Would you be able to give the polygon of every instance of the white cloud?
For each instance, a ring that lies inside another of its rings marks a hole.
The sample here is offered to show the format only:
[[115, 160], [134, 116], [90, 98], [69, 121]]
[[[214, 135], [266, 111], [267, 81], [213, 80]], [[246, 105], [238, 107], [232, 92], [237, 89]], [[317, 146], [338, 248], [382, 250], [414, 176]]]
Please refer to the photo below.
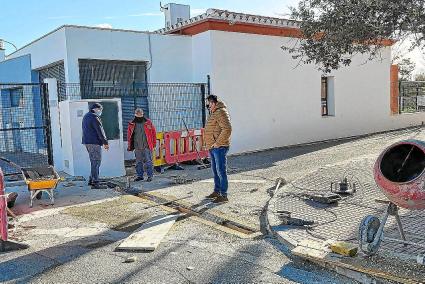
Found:
[[96, 25], [96, 27], [101, 28], [112, 29], [112, 25], [107, 23], [104, 23]]
[[142, 13], [129, 15], [131, 17], [137, 17], [152, 16], [161, 16], [164, 14], [160, 12], [144, 12], [146, 13]]

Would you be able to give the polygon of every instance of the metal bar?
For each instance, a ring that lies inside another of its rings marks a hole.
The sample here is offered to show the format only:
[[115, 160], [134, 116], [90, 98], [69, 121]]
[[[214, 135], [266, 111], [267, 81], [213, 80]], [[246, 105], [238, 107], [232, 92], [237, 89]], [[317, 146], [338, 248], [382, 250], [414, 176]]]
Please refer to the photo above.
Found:
[[397, 209], [395, 216], [397, 223], [399, 232], [401, 237], [403, 241], [406, 241], [405, 233], [404, 232], [400, 218], [399, 213], [398, 215], [398, 211]]
[[50, 115], [49, 100], [49, 95], [47, 87], [48, 87], [47, 84], [43, 83], [42, 86], [41, 93], [43, 106], [44, 110], [45, 132], [46, 144], [47, 148], [48, 162], [49, 165], [53, 165], [53, 148], [52, 144], [51, 127]]
[[210, 86], [211, 88], [210, 82], [211, 84], [210, 79], [210, 75], [207, 75], [207, 94], [210, 95], [211, 93], [211, 91]]
[[206, 101], [205, 90], [205, 86], [203, 83], [201, 86], [201, 93], [202, 105], [201, 103], [202, 109], [202, 126], [205, 127], [206, 123], [206, 104], [205, 99]]
[[41, 84], [37, 83], [1, 83], [0, 81], [0, 86], [38, 86]]
[[29, 130], [42, 129], [46, 129], [46, 126], [40, 126], [38, 127], [30, 127], [14, 128], [0, 129], [0, 132], [7, 131], [25, 130]]

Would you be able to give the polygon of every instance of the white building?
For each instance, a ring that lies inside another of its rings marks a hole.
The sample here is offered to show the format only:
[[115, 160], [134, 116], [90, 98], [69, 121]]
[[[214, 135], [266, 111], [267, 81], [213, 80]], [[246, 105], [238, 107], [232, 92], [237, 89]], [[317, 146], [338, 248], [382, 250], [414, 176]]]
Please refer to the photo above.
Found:
[[[207, 75], [211, 76], [211, 93], [216, 94], [226, 102], [232, 119], [233, 129], [231, 153], [236, 153], [358, 135], [394, 129], [420, 124], [425, 120], [425, 113], [394, 115], [397, 104], [397, 92], [391, 92], [390, 70], [391, 66], [391, 46], [382, 49], [382, 59], [363, 64], [366, 58], [356, 57], [351, 66], [334, 72], [325, 78], [313, 65], [298, 65], [288, 53], [281, 49], [282, 45], [292, 43], [299, 38], [300, 31], [295, 21], [210, 9], [204, 14], [187, 20], [186, 11], [167, 14], [169, 26], [153, 33], [147, 32], [75, 26], [63, 26], [32, 42], [6, 57], [6, 61], [0, 63], [0, 83], [14, 79], [5, 75], [2, 65], [13, 66], [13, 61], [29, 60], [30, 71], [38, 71], [39, 79], [54, 77], [67, 83], [81, 83], [89, 72], [107, 74], [111, 69], [100, 71], [99, 62], [106, 66], [117, 64], [133, 67], [124, 72], [131, 69], [133, 81], [153, 82], [197, 83], [206, 81]], [[90, 84], [115, 84], [112, 79], [91, 79]], [[135, 66], [140, 66], [139, 75], [134, 75]]]

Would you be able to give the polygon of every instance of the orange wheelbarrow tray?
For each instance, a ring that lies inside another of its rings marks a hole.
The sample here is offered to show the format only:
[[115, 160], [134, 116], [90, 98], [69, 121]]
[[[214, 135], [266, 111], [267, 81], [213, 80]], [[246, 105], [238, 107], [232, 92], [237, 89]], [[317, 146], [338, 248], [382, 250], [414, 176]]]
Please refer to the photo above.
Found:
[[40, 199], [43, 191], [49, 195], [52, 206], [54, 203], [54, 190], [57, 186], [61, 178], [52, 166], [37, 166], [39, 167], [21, 168], [22, 174], [25, 182], [30, 193], [30, 207], [32, 207], [34, 198]]

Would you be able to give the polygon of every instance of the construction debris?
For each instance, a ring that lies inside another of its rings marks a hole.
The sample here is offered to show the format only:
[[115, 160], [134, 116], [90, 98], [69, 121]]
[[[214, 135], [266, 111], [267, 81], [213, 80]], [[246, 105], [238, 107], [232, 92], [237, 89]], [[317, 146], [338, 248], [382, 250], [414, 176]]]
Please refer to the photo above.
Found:
[[195, 181], [196, 181], [196, 179], [188, 178], [185, 176], [174, 176], [170, 177], [172, 178], [174, 184], [186, 184], [191, 183]]
[[336, 241], [331, 243], [330, 243], [329, 247], [333, 252], [344, 256], [348, 256], [353, 257], [357, 255], [358, 250], [358, 246], [355, 245], [350, 243], [340, 241]]
[[129, 257], [124, 260], [124, 263], [130, 263], [135, 262], [139, 259], [135, 256], [131, 256], [133, 257]]
[[132, 234], [120, 244], [117, 248], [117, 250], [124, 250], [147, 251], [154, 251], [171, 228], [176, 221], [180, 215], [166, 215], [164, 216], [157, 216], [149, 220], [140, 227], [136, 232]]
[[336, 203], [340, 200], [342, 199], [340, 195], [333, 193], [324, 193], [314, 192], [312, 193], [305, 193], [301, 194], [301, 196], [316, 202], [324, 204], [332, 204]]
[[293, 218], [291, 217], [291, 213], [287, 211], [277, 211], [276, 214], [281, 221], [282, 221], [282, 225], [301, 226], [310, 226], [314, 224], [314, 221], [305, 220], [297, 218]]

